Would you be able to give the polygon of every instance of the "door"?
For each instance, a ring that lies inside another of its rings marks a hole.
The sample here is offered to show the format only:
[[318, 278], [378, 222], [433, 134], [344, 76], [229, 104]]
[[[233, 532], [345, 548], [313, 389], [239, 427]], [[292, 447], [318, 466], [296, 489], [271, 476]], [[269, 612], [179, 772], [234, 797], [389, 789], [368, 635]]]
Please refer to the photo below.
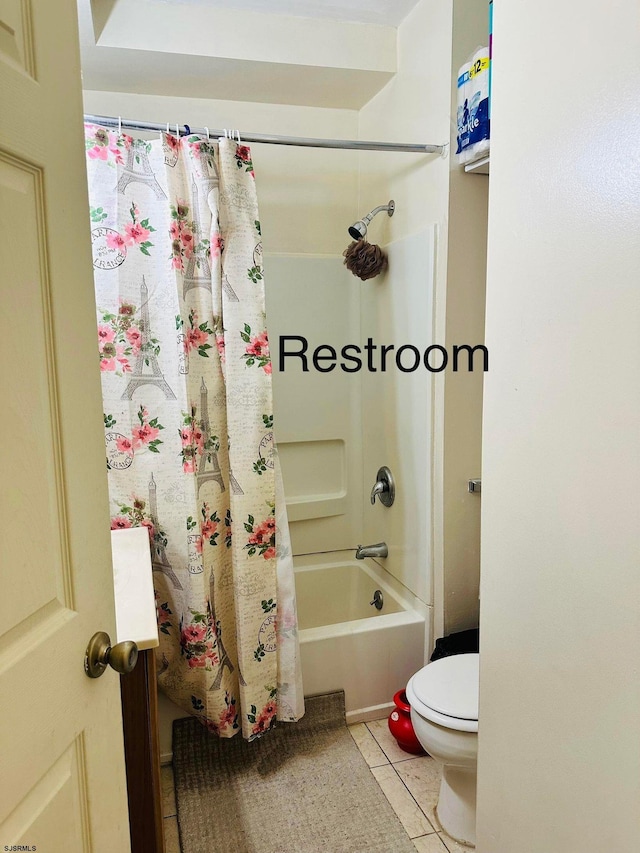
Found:
[[82, 127], [82, 108], [76, 12], [74, 0], [0, 0], [0, 354], [2, 361], [0, 432], [0, 563], [2, 580], [0, 599], [0, 851], [15, 845], [40, 853], [129, 851], [129, 841], [118, 674], [109, 668], [99, 680], [86, 677], [82, 665], [88, 640], [99, 629], [115, 635], [107, 494], [95, 328], [95, 316]]

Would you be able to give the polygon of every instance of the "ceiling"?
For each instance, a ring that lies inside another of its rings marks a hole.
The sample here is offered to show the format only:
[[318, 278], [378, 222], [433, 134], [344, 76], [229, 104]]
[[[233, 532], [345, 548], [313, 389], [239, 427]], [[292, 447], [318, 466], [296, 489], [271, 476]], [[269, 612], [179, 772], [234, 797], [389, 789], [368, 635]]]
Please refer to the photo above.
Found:
[[[84, 90], [175, 96], [217, 100], [246, 101], [358, 110], [386, 85], [397, 71], [397, 30], [394, 25], [285, 14], [282, 10], [293, 7], [297, 13], [322, 7], [326, 14], [334, 0], [165, 0], [78, 0], [83, 83]], [[380, 8], [390, 6], [391, 0], [345, 0], [347, 4], [377, 3]], [[415, 0], [394, 0], [396, 10]], [[267, 8], [280, 10], [280, 14], [265, 14]]]
[[419, 0], [151, 0], [152, 2], [179, 5], [201, 5], [214, 8], [287, 15], [310, 18], [321, 18], [339, 21], [347, 21], [378, 24], [397, 27]]

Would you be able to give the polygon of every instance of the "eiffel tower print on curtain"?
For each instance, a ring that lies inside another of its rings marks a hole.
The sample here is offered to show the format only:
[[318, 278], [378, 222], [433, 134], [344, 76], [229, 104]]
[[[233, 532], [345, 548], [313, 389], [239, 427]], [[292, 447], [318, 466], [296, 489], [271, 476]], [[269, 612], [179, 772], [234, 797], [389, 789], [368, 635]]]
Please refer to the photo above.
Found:
[[200, 165], [200, 182], [205, 186], [207, 197], [211, 190], [219, 187], [219, 178], [218, 167], [215, 161], [215, 157], [212, 146], [207, 143], [202, 142], [200, 148], [199, 167]]
[[[204, 483], [210, 481], [214, 481], [218, 483], [221, 491], [225, 491], [225, 487], [218, 458], [217, 452], [212, 450], [205, 449], [200, 458], [196, 476], [198, 497]], [[206, 448], [210, 438], [210, 425], [208, 411], [208, 389], [202, 377], [200, 391], [201, 403], [200, 407], [201, 413], [200, 427], [203, 434], [203, 442]], [[209, 462], [211, 466], [210, 469], [207, 467]]]
[[199, 193], [195, 178], [192, 183], [193, 240], [194, 246], [193, 252], [187, 263], [183, 281], [183, 298], [186, 297], [187, 292], [195, 287], [211, 288], [211, 269], [208, 254], [208, 249], [199, 249], [203, 238], [203, 231], [200, 218], [199, 205]]
[[158, 199], [167, 197], [165, 193], [154, 175], [148, 159], [146, 143], [136, 139], [127, 150], [127, 159], [117, 184], [117, 191], [123, 195], [129, 183], [141, 183], [151, 188]]
[[158, 519], [157, 506], [157, 486], [152, 473], [149, 485], [149, 496], [150, 516], [154, 529], [154, 539], [152, 545], [152, 571], [161, 573], [167, 576], [176, 589], [181, 589], [183, 588], [174, 571], [167, 557], [165, 548]]
[[229, 669], [229, 674], [233, 673], [234, 667], [223, 643], [221, 623], [217, 618], [210, 601], [207, 606], [210, 623], [215, 626], [216, 644], [219, 654], [220, 662], [216, 676], [209, 689], [210, 690], [220, 690], [225, 667]]
[[154, 385], [163, 391], [166, 399], [176, 400], [176, 396], [166, 381], [158, 363], [157, 355], [149, 348], [151, 336], [148, 305], [149, 296], [145, 280], [143, 275], [140, 293], [140, 303], [141, 309], [140, 331], [141, 335], [140, 348], [137, 354], [133, 370], [121, 397], [122, 400], [132, 400], [134, 392], [143, 385]]
[[227, 297], [229, 302], [236, 302], [236, 303], [240, 301], [237, 295], [230, 284], [228, 276], [223, 272], [222, 279], [222, 288]]

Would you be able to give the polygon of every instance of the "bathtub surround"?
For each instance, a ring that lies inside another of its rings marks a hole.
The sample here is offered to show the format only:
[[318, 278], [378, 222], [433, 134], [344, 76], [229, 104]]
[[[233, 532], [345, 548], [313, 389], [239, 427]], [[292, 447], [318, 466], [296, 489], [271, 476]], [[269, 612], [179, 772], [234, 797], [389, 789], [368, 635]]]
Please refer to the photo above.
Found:
[[178, 820], [180, 825], [182, 853], [198, 853], [203, 850], [259, 851], [263, 853], [279, 853], [283, 850], [310, 853], [323, 849], [336, 853], [352, 853], [365, 850], [375, 853], [415, 853], [415, 848], [376, 782], [345, 724], [343, 694], [336, 693], [308, 699], [306, 717], [293, 727], [281, 727], [273, 732], [271, 737], [250, 745], [237, 739], [230, 741], [212, 739], [192, 720], [178, 720], [174, 725], [174, 765]]
[[[388, 155], [377, 159], [371, 151], [359, 154], [358, 215], [380, 204], [381, 199], [394, 198], [396, 208], [393, 217], [378, 216], [373, 224], [376, 240], [389, 255], [389, 268], [385, 275], [361, 286], [361, 347], [369, 337], [378, 342], [415, 345], [422, 354], [429, 345], [444, 345], [452, 357], [452, 344], [482, 343], [477, 336], [460, 335], [447, 343], [441, 319], [443, 295], [446, 291], [446, 261], [449, 158]], [[422, 366], [408, 374], [394, 368], [383, 373], [361, 372], [363, 395], [363, 423], [376, 426], [363, 431], [363, 496], [367, 497], [379, 465], [388, 465], [397, 479], [397, 501], [391, 509], [364, 503], [362, 542], [385, 540], [389, 547], [388, 570], [427, 605], [433, 604], [434, 574], [442, 569], [433, 551], [439, 528], [440, 487], [438, 481], [441, 462], [439, 404], [436, 394], [438, 377], [458, 375], [447, 370], [433, 374]], [[397, 29], [398, 61], [396, 75], [358, 113], [358, 137], [393, 140], [403, 138], [448, 139], [450, 110], [451, 2], [420, 0]], [[424, 662], [429, 656], [432, 636], [426, 637]], [[408, 352], [404, 354], [407, 366], [413, 366], [414, 356]], [[441, 355], [433, 353], [435, 368], [441, 365]]]
[[89, 124], [86, 130], [99, 343], [112, 529], [146, 526], [149, 530], [161, 642], [159, 684], [183, 710], [198, 716], [210, 731], [228, 738], [240, 731], [248, 740], [262, 734], [277, 719], [296, 720], [303, 712], [292, 566], [286, 515], [274, 439], [270, 357], [265, 323], [261, 232], [250, 150], [227, 139], [215, 143], [192, 135], [179, 140], [168, 133], [151, 143]]

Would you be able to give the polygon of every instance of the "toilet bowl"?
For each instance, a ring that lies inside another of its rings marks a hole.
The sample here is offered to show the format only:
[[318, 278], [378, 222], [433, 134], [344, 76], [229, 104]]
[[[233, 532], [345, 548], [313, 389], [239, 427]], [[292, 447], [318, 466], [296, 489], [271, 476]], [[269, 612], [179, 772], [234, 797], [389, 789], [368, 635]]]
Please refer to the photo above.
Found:
[[479, 675], [479, 654], [471, 653], [442, 658], [426, 665], [409, 680], [406, 693], [411, 709], [411, 719], [417, 738], [426, 751], [442, 765], [442, 776], [436, 813], [442, 827], [446, 833], [460, 842], [475, 846], [478, 709]]

